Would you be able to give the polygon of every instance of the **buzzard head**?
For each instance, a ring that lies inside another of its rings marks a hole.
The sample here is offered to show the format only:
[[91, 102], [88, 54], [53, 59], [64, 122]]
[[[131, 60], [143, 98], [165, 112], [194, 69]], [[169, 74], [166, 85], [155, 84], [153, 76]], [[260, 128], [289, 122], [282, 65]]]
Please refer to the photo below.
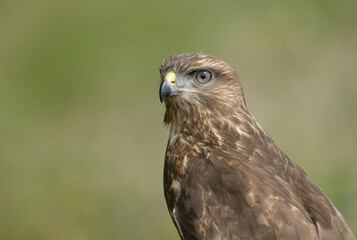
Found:
[[178, 125], [186, 121], [192, 121], [196, 120], [201, 121], [205, 118], [225, 116], [230, 114], [234, 111], [240, 109], [246, 109], [245, 100], [242, 88], [237, 75], [231, 66], [225, 62], [214, 57], [201, 53], [183, 53], [171, 57], [163, 61], [160, 68], [162, 80], [159, 93], [161, 102], [165, 101], [166, 109], [164, 121], [167, 124]]

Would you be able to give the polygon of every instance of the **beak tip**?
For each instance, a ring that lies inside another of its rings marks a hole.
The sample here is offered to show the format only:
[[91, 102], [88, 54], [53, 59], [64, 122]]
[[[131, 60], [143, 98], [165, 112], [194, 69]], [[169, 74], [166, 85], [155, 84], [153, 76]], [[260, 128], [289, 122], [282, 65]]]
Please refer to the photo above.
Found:
[[159, 93], [159, 97], [161, 104], [163, 101], [164, 97], [162, 91], [162, 86], [163, 84], [160, 85]]

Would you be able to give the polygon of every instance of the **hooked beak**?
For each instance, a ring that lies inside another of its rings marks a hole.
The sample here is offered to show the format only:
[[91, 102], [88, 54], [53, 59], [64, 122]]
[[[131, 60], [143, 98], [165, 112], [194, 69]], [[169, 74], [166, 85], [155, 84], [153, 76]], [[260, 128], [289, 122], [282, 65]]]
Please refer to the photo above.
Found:
[[160, 100], [162, 103], [165, 97], [175, 95], [179, 90], [176, 86], [176, 76], [173, 72], [169, 72], [165, 77], [162, 83], [161, 83], [159, 95], [160, 96]]

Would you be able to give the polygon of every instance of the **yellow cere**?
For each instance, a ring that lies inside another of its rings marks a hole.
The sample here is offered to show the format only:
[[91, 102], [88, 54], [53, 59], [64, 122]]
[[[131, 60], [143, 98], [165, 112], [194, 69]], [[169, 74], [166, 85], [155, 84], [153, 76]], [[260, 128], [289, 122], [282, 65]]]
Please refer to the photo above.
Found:
[[170, 84], [174, 85], [176, 82], [176, 76], [174, 72], [170, 71], [165, 77], [165, 79], [169, 81]]

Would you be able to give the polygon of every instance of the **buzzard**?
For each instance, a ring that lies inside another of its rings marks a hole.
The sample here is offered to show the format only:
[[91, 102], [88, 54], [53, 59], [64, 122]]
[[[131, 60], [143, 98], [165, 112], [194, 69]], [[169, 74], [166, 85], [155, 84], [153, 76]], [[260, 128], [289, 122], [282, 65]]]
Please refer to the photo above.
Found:
[[237, 75], [230, 65], [214, 57], [201, 53], [183, 53], [164, 60], [160, 68], [162, 79], [160, 90], [160, 100], [165, 102], [166, 109], [164, 121], [171, 128], [165, 157], [164, 172], [164, 191], [169, 212], [181, 238], [186, 240], [203, 239], [316, 239], [355, 239], [343, 217], [324, 193], [299, 166], [283, 153], [248, 111], [242, 88]]

